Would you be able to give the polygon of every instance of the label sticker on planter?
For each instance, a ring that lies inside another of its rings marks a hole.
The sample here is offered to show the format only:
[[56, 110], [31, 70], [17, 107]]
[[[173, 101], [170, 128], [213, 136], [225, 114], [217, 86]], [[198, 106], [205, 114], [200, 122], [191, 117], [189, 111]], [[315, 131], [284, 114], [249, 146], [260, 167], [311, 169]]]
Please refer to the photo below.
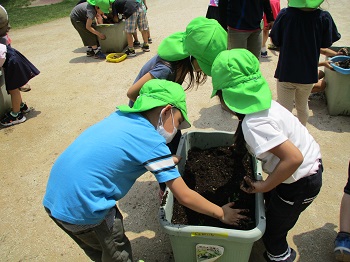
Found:
[[197, 244], [196, 247], [196, 252], [197, 262], [211, 262], [215, 261], [220, 257], [222, 256], [224, 252], [224, 248], [220, 246], [215, 245], [211, 245]]
[[213, 233], [197, 232], [192, 232], [191, 235], [191, 237], [215, 237], [228, 238], [228, 233]]

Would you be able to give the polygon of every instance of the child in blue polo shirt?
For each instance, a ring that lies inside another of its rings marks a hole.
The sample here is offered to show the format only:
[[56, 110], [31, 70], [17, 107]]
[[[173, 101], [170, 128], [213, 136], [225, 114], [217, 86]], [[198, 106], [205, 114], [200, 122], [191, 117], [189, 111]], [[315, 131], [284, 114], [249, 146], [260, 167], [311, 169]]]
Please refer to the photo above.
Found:
[[165, 183], [180, 203], [187, 207], [196, 211], [216, 218], [227, 224], [236, 225], [242, 219], [247, 218], [239, 213], [244, 210], [230, 208], [235, 204], [229, 203], [220, 207], [207, 200], [194, 191], [188, 188], [175, 166], [180, 158], [172, 155], [166, 144], [171, 141], [178, 129], [190, 127], [187, 115], [185, 93], [181, 85], [165, 80], [154, 79], [149, 81], [141, 88], [139, 96], [131, 109], [128, 105], [118, 106], [118, 110], [100, 122], [87, 129], [61, 154], [52, 167], [43, 202], [44, 207], [54, 222], [70, 236], [85, 252], [94, 261], [108, 261], [129, 262], [133, 261], [130, 242], [125, 234], [122, 215], [116, 206], [116, 202], [125, 196], [138, 178], [147, 171], [153, 173], [158, 182]]

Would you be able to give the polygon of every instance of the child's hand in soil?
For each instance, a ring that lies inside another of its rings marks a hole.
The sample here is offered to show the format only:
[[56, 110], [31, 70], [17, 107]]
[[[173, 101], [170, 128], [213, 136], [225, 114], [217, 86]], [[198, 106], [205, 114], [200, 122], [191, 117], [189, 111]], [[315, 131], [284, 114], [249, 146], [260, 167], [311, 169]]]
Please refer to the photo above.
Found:
[[252, 193], [265, 192], [264, 185], [264, 181], [257, 180], [249, 176], [245, 176], [243, 181], [241, 182], [240, 189], [245, 192], [248, 193]]
[[234, 206], [234, 202], [231, 202], [221, 207], [223, 208], [224, 214], [223, 218], [220, 219], [220, 221], [226, 224], [238, 226], [239, 225], [241, 220], [245, 220], [249, 219], [247, 216], [243, 215], [243, 213], [247, 213], [249, 211], [245, 209], [237, 209], [231, 208]]
[[175, 165], [179, 163], [180, 162], [182, 157], [177, 155], [173, 155], [172, 157], [175, 164]]

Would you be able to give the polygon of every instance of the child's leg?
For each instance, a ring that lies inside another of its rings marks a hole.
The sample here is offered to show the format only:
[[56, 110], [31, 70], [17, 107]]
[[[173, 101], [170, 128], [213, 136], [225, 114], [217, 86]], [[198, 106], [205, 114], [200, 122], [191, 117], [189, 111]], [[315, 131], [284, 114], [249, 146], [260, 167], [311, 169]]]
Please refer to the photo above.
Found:
[[263, 29], [262, 34], [262, 40], [261, 53], [261, 57], [263, 58], [267, 58], [268, 52], [267, 54], [266, 43], [268, 38], [269, 30], [267, 29]]
[[251, 32], [247, 40], [247, 49], [251, 52], [259, 59], [260, 57], [262, 42], [262, 30], [257, 31], [252, 33]]
[[318, 79], [321, 79], [325, 77], [325, 73], [321, 70], [318, 70]]
[[293, 112], [292, 111], [294, 107], [295, 87], [293, 84], [294, 83], [285, 82], [281, 82], [277, 80], [277, 102], [279, 103], [291, 112]]
[[272, 193], [266, 213], [266, 230], [263, 239], [267, 252], [265, 255], [268, 261], [293, 261], [292, 257], [295, 256], [295, 252], [291, 250], [286, 239], [289, 230], [293, 228], [302, 212], [311, 204], [318, 194], [322, 185], [322, 172], [323, 168], [321, 166], [316, 174], [303, 178], [291, 184], [280, 184]]
[[335, 257], [338, 261], [350, 261], [350, 162], [349, 160], [348, 175], [348, 180], [346, 185], [344, 188], [344, 192], [341, 203], [340, 212], [340, 217], [339, 232], [335, 240], [335, 247], [334, 251]]
[[313, 89], [313, 84], [297, 84], [295, 95], [295, 107], [297, 111], [297, 116], [300, 122], [301, 122], [305, 127], [309, 116], [309, 111], [308, 100], [311, 93], [312, 87]]
[[133, 35], [134, 34], [130, 33], [125, 34], [127, 35], [127, 39], [128, 45], [129, 48], [133, 48]]
[[324, 79], [320, 79], [315, 85], [314, 83], [313, 89], [312, 87], [311, 93], [316, 93], [323, 92], [325, 90], [326, 86], [326, 81]]
[[51, 219], [75, 241], [93, 261], [120, 261], [133, 262], [131, 245], [129, 240], [125, 234], [123, 223], [123, 217], [117, 207], [111, 209], [101, 224], [98, 225], [91, 228], [80, 231], [75, 231], [69, 230], [57, 220], [51, 216], [50, 211], [46, 209]]
[[152, 39], [151, 36], [149, 27], [147, 31], [148, 35], [148, 43], [152, 43]]
[[[20, 90], [17, 88], [12, 90], [8, 90], [11, 96], [12, 111], [4, 116], [4, 117], [0, 122], [2, 126], [10, 126], [21, 123], [26, 121], [26, 118], [21, 111], [21, 107], [22, 101]], [[26, 109], [29, 111], [27, 106], [25, 104]]]
[[20, 112], [20, 107], [22, 100], [21, 94], [19, 89], [16, 89], [12, 90], [8, 90], [11, 96], [12, 112], [16, 113]]
[[148, 26], [148, 22], [147, 18], [146, 13], [142, 12], [140, 12], [137, 21], [138, 27], [142, 35], [142, 36], [144, 43], [148, 44], [148, 40], [149, 36], [148, 31], [149, 30]]
[[346, 185], [344, 189], [344, 194], [341, 202], [340, 213], [340, 226], [339, 228], [341, 232], [345, 232], [350, 233], [350, 162], [349, 160], [348, 175], [348, 180]]
[[134, 42], [139, 42], [137, 32], [136, 30], [134, 33], [132, 33], [134, 40]]
[[138, 27], [141, 32], [143, 40], [142, 50], [146, 52], [150, 51], [148, 43], [149, 37], [149, 32], [148, 23], [147, 19], [146, 14], [145, 12], [140, 12], [139, 15], [137, 22], [138, 23]]
[[242, 32], [228, 29], [228, 50], [236, 48], [242, 48], [247, 49], [247, 40], [250, 35], [250, 32]]
[[262, 44], [262, 48], [265, 48], [265, 52], [266, 50], [266, 43], [268, 38], [269, 32], [269, 30], [267, 29], [263, 29], [263, 33]]
[[136, 25], [138, 12], [136, 11], [127, 19], [125, 21], [125, 30], [127, 37], [128, 46], [128, 50], [126, 52], [128, 56], [136, 56], [135, 49], [134, 51], [133, 44], [133, 33], [137, 32], [136, 31]]
[[340, 224], [339, 231], [344, 232], [350, 233], [350, 195], [346, 193], [345, 192], [342, 198], [340, 210]]
[[148, 44], [148, 31], [146, 30], [145, 30], [141, 31], [141, 32], [144, 43]]

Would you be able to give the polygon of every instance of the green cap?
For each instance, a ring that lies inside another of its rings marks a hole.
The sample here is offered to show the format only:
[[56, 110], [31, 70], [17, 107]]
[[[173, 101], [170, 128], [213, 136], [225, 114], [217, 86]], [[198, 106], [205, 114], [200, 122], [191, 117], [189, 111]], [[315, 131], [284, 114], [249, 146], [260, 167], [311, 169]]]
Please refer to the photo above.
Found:
[[87, 0], [87, 2], [91, 5], [99, 7], [102, 11], [103, 12], [107, 14], [110, 12], [110, 4], [114, 2], [116, 0]]
[[146, 82], [141, 89], [139, 94], [132, 108], [127, 105], [116, 106], [122, 113], [143, 112], [149, 110], [156, 107], [165, 106], [170, 104], [181, 111], [184, 121], [180, 124], [179, 129], [183, 129], [188, 128], [191, 126], [187, 116], [186, 97], [185, 93], [182, 86], [174, 82], [165, 80], [157, 79], [153, 79]]
[[289, 0], [288, 5], [289, 7], [302, 8], [317, 8], [325, 1], [323, 0]]
[[175, 61], [183, 59], [191, 55], [196, 59], [202, 71], [207, 75], [211, 76], [211, 66], [216, 56], [222, 51], [227, 49], [227, 33], [215, 19], [210, 19], [203, 17], [197, 17], [188, 24], [185, 32], [177, 32], [164, 39], [160, 44], [158, 48], [158, 54], [162, 59], [170, 61]]
[[222, 90], [222, 94], [224, 102], [232, 111], [243, 114], [249, 114], [265, 110], [270, 108], [272, 99], [271, 91], [266, 80], [261, 74], [258, 60], [252, 53], [245, 49], [232, 49], [221, 52], [214, 61], [212, 69], [212, 79], [213, 91], [211, 97], [215, 96], [218, 90]]

